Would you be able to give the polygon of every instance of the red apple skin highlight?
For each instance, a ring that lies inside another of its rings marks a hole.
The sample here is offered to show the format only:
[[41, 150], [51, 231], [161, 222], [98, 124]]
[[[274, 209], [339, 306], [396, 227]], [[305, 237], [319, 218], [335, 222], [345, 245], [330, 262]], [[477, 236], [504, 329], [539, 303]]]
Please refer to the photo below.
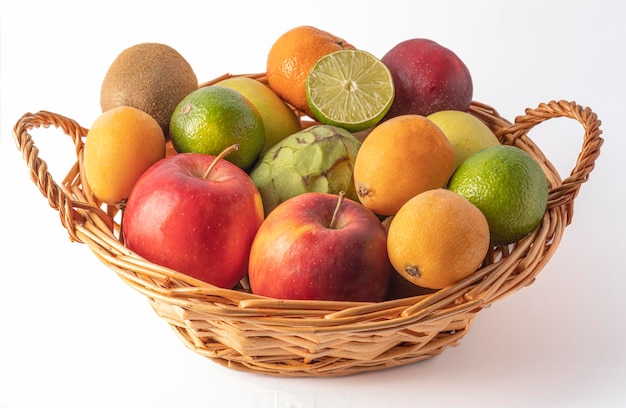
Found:
[[249, 270], [250, 287], [253, 293], [279, 299], [297, 299], [343, 301], [383, 301], [389, 288], [393, 269], [387, 256], [385, 228], [374, 214], [359, 203], [345, 198], [340, 208], [333, 228], [328, 227], [337, 203], [338, 196], [324, 193], [306, 193], [285, 201], [270, 213], [258, 231], [251, 250]]
[[260, 195], [254, 184], [245, 172], [226, 160], [219, 160], [205, 180], [204, 175], [216, 156], [191, 153], [180, 153], [161, 160], [147, 170], [137, 182], [129, 197], [124, 214], [123, 229], [126, 246], [139, 255], [156, 264], [170, 268], [218, 287], [232, 288], [244, 277], [247, 271], [250, 248], [254, 237], [264, 217]]
[[470, 71], [461, 59], [452, 51], [429, 39], [415, 38], [399, 43], [386, 53], [381, 59], [391, 72], [395, 89], [395, 96], [392, 106], [383, 120], [406, 114], [415, 114], [426, 116], [437, 111], [448, 110], [456, 110], [467, 111], [472, 101], [473, 93], [473, 84]]

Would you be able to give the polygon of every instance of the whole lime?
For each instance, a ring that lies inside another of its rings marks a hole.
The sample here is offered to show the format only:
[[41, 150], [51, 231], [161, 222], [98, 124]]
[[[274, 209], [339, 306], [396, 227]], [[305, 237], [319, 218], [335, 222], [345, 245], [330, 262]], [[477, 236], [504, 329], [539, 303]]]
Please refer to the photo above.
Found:
[[235, 144], [239, 144], [239, 149], [224, 158], [245, 170], [249, 169], [254, 163], [259, 155], [265, 143], [265, 134], [263, 121], [258, 111], [250, 101], [239, 92], [229, 88], [218, 86], [206, 86], [193, 91], [184, 98], [175, 109], [170, 120], [170, 138], [177, 153], [192, 152], [207, 154], [216, 156], [228, 147]]
[[215, 84], [216, 85], [227, 87], [238, 91], [244, 96], [257, 108], [263, 120], [265, 129], [265, 143], [261, 155], [286, 137], [301, 130], [302, 128], [299, 118], [293, 110], [270, 88], [257, 80], [248, 77], [240, 76], [225, 79]]
[[450, 178], [448, 188], [469, 200], [483, 212], [489, 224], [491, 245], [505, 245], [518, 241], [534, 230], [540, 222], [546, 210], [549, 186], [541, 166], [531, 155], [516, 147], [505, 145], [498, 145], [485, 148], [473, 154], [463, 161]]

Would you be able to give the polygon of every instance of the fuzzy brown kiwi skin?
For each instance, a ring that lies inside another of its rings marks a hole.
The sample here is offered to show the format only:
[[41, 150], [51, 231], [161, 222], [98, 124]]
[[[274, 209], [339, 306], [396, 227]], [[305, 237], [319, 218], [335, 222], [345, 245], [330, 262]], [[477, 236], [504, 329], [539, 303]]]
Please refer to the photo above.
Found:
[[158, 43], [140, 43], [123, 50], [112, 63], [105, 76], [101, 87], [100, 100], [101, 108], [103, 112], [116, 107], [127, 105], [143, 110], [155, 118], [163, 130], [164, 134], [169, 138], [169, 124], [172, 113], [180, 101], [187, 95], [199, 87], [197, 78], [191, 66], [178, 51], [167, 45]]

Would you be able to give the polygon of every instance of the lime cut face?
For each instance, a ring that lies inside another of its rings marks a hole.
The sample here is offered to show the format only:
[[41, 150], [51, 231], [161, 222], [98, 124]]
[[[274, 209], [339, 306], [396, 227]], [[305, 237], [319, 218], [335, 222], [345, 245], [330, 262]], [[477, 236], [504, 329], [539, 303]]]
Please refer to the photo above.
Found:
[[370, 128], [377, 124], [384, 116], [391, 106], [395, 93], [392, 77], [388, 69], [378, 58], [363, 50], [339, 50], [326, 55], [319, 59], [308, 74], [306, 81], [307, 102], [316, 119], [325, 124], [341, 127], [352, 132], [356, 132]]

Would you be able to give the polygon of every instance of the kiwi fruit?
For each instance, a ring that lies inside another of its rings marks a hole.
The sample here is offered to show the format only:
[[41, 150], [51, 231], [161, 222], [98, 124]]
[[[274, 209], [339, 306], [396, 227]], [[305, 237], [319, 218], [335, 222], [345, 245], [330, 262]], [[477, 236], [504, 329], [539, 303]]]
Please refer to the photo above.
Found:
[[169, 124], [171, 116], [178, 103], [187, 95], [199, 87], [197, 78], [191, 66], [178, 51], [168, 45], [157, 43], [140, 43], [124, 50], [118, 55], [109, 68], [104, 78], [101, 88], [100, 101], [102, 112], [120, 106], [131, 106], [144, 111], [156, 119], [166, 135], [169, 139]]

